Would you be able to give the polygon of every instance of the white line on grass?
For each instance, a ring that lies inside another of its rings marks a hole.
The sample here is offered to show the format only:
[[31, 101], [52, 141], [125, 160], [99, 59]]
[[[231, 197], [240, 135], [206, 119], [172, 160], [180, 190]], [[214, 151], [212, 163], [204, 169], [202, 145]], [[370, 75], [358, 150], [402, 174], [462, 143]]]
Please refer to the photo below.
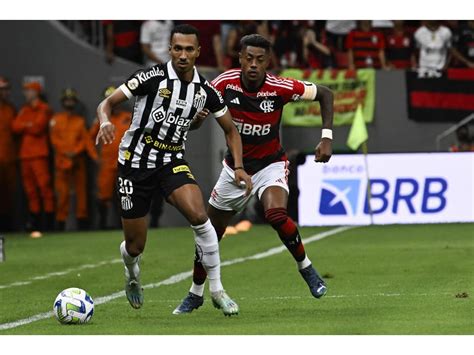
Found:
[[122, 259], [114, 259], [109, 261], [104, 261], [94, 264], [85, 264], [80, 266], [76, 268], [67, 269], [63, 271], [58, 272], [54, 272], [39, 276], [33, 277], [25, 281], [19, 281], [9, 284], [4, 285], [0, 285], [0, 289], [2, 289], [20, 286], [26, 285], [30, 284], [35, 281], [48, 279], [52, 277], [58, 276], [62, 276], [70, 273], [77, 272], [83, 270], [97, 268], [105, 265], [114, 264], [122, 262]]
[[[246, 257], [238, 258], [222, 262], [220, 266], [226, 266], [241, 263], [250, 260], [259, 260], [282, 252], [286, 250], [286, 246], [282, 245], [254, 255]], [[26, 318], [8, 323], [0, 324], [0, 331], [14, 328], [41, 320], [49, 318], [53, 316], [53, 311], [42, 313]], [[144, 289], [154, 288], [162, 286], [175, 284], [191, 277], [193, 272], [191, 271], [187, 271], [172, 276], [159, 282], [148, 284], [143, 286]], [[340, 227], [316, 234], [310, 237], [303, 239], [303, 243], [307, 245], [312, 242], [320, 240], [335, 234], [337, 234], [357, 227], [355, 226], [343, 226], [345, 227]], [[93, 304], [98, 305], [106, 303], [118, 298], [125, 296], [125, 291], [120, 291], [106, 296], [96, 298]]]

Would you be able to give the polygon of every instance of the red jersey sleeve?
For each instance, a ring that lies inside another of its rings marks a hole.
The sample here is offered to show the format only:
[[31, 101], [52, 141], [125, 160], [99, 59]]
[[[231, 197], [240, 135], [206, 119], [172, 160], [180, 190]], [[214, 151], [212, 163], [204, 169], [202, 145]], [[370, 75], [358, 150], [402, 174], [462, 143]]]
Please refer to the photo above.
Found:
[[311, 101], [315, 100], [317, 92], [317, 88], [316, 84], [309, 82], [289, 78], [287, 79], [280, 79], [284, 81], [283, 82], [280, 88], [279, 93], [283, 100], [285, 104], [288, 102], [301, 101], [299, 100]]

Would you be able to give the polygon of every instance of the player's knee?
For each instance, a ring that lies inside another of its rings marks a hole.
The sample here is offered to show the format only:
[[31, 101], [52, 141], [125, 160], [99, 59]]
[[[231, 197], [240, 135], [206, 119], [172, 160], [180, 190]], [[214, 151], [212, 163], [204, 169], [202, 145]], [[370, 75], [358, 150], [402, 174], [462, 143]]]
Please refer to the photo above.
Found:
[[287, 211], [285, 208], [273, 208], [265, 211], [265, 218], [268, 223], [275, 229], [277, 229], [286, 222], [288, 218]]
[[189, 221], [191, 225], [196, 226], [204, 224], [209, 219], [205, 211], [201, 211], [203, 212], [195, 212], [193, 215], [189, 216]]
[[135, 242], [127, 243], [126, 246], [127, 252], [128, 252], [130, 256], [134, 257], [139, 255], [143, 253], [145, 247], [145, 243], [134, 241]]

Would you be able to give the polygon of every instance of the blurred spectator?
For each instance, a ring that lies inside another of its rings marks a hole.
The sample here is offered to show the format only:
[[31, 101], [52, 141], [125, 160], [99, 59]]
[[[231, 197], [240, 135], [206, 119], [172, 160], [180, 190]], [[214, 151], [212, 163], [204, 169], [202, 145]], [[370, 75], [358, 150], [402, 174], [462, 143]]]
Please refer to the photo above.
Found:
[[233, 28], [229, 32], [225, 49], [226, 59], [228, 62], [226, 66], [228, 66], [231, 68], [235, 68], [240, 67], [239, 61], [240, 43], [241, 38], [248, 34], [257, 33], [257, 29], [258, 25], [257, 21], [241, 21]]
[[468, 124], [461, 126], [456, 130], [456, 132], [457, 144], [451, 146], [450, 149], [451, 152], [459, 152], [474, 151], [474, 137], [471, 137], [470, 134]]
[[221, 24], [220, 21], [214, 20], [201, 21], [199, 20], [191, 20], [189, 21], [178, 21], [181, 23], [186, 23], [197, 28], [200, 34], [199, 42], [202, 50], [201, 50], [198, 62], [200, 66], [214, 67], [221, 71], [225, 71], [224, 62], [224, 57], [220, 32], [220, 28]]
[[88, 229], [87, 186], [86, 152], [88, 152], [94, 160], [98, 159], [90, 137], [87, 131], [84, 117], [83, 117], [74, 112], [78, 101], [77, 94], [74, 89], [65, 89], [62, 94], [61, 101], [64, 111], [55, 114], [50, 122], [50, 136], [55, 155], [55, 187], [57, 198], [57, 204], [56, 221], [59, 230], [65, 230], [65, 224], [69, 213], [70, 197], [71, 190], [75, 191], [76, 203], [76, 216], [78, 224], [80, 230]]
[[449, 53], [452, 43], [452, 33], [448, 27], [440, 25], [439, 21], [429, 20], [416, 31], [414, 35], [415, 43], [419, 50], [418, 57], [419, 55], [418, 67], [423, 70], [435, 71], [447, 69], [449, 61]]
[[[266, 38], [273, 43], [274, 41], [274, 37], [270, 30], [270, 26], [269, 21], [262, 21], [247, 20], [243, 21], [239, 21], [230, 29], [228, 34], [224, 52], [225, 57], [224, 60], [224, 66], [227, 68], [233, 68], [240, 67], [239, 57], [240, 49], [240, 40], [246, 35], [256, 33]], [[273, 68], [277, 67], [277, 60], [273, 51], [271, 53], [271, 58], [270, 67]]]
[[13, 136], [11, 125], [16, 115], [16, 111], [10, 100], [10, 83], [5, 77], [0, 77], [0, 185], [2, 188], [2, 196], [0, 200], [0, 232], [10, 231], [12, 227], [12, 221], [14, 220], [15, 206], [16, 176], [16, 170], [17, 146]]
[[326, 31], [323, 29], [318, 33], [317, 29], [313, 21], [307, 21], [306, 25], [303, 29], [303, 55], [305, 66], [314, 69], [320, 69], [333, 66], [331, 58], [331, 49], [327, 44]]
[[416, 61], [413, 55], [414, 47], [412, 37], [405, 29], [403, 20], [393, 20], [393, 28], [386, 37], [386, 51], [387, 66], [391, 68], [402, 69], [416, 68]]
[[[97, 193], [99, 216], [99, 226], [102, 230], [107, 228], [107, 218], [109, 211], [114, 205], [114, 190], [116, 182], [118, 168], [117, 164], [119, 145], [123, 135], [130, 126], [132, 115], [129, 111], [122, 109], [123, 105], [112, 109], [111, 121], [115, 127], [115, 139], [111, 144], [101, 145], [99, 156], [99, 171], [97, 177]], [[96, 120], [90, 130], [90, 137], [95, 141], [100, 125], [98, 120]], [[104, 90], [104, 98], [109, 96], [115, 91], [115, 87], [111, 86]]]
[[291, 68], [302, 67], [302, 63], [304, 62], [303, 53], [303, 30], [301, 26], [302, 22], [295, 20], [293, 21], [281, 21], [277, 32], [275, 35], [274, 51], [282, 69], [290, 67]]
[[173, 21], [169, 20], [153, 20], [149, 21], [145, 21], [141, 26], [140, 39], [141, 47], [145, 57], [145, 65], [148, 67], [158, 64], [168, 62], [170, 58], [169, 50], [171, 29], [173, 28]]
[[456, 53], [453, 53], [458, 62], [459, 66], [465, 67], [474, 68], [474, 20], [469, 20], [464, 26], [460, 26], [457, 31], [458, 31], [454, 41], [455, 48], [456, 48], [459, 55], [456, 56]]
[[339, 51], [345, 51], [345, 44], [347, 35], [354, 29], [356, 28], [356, 21], [352, 20], [327, 20], [325, 27], [327, 38], [328, 44], [332, 47]]
[[[41, 236], [41, 230], [52, 230], [54, 227], [54, 197], [51, 185], [51, 180], [48, 162], [49, 151], [48, 140], [48, 125], [52, 112], [49, 106], [39, 98], [43, 88], [39, 82], [30, 82], [23, 85], [26, 102], [15, 119], [12, 124], [12, 131], [21, 136], [19, 154], [23, 185], [27, 197], [30, 214], [30, 228], [32, 231], [32, 236]], [[46, 223], [42, 223], [41, 213], [42, 209], [46, 215]]]
[[386, 65], [384, 49], [385, 47], [385, 41], [383, 35], [380, 31], [373, 30], [371, 26], [371, 21], [367, 20], [358, 21], [358, 29], [352, 30], [346, 38], [346, 46], [348, 50], [348, 69], [365, 68], [387, 68]]
[[221, 39], [221, 44], [223, 49], [223, 53], [224, 57], [226, 55], [225, 50], [227, 42], [228, 36], [231, 30], [235, 29], [238, 25], [239, 21], [235, 20], [222, 20], [221, 23], [220, 27]]
[[106, 61], [111, 64], [114, 60], [114, 57], [117, 56], [134, 62], [140, 64], [142, 63], [142, 55], [139, 41], [141, 21], [115, 21], [107, 20], [102, 22], [105, 27], [106, 47]]

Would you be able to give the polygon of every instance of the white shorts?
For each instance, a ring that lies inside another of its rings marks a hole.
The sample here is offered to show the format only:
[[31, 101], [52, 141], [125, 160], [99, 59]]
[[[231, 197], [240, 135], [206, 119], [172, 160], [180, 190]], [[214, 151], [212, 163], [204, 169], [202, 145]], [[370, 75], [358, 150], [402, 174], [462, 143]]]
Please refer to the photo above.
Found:
[[251, 176], [253, 187], [250, 195], [245, 197], [245, 189], [236, 185], [234, 181], [234, 171], [224, 162], [220, 176], [212, 192], [208, 203], [219, 210], [241, 212], [249, 202], [253, 195], [257, 194], [258, 199], [260, 199], [265, 189], [271, 186], [278, 186], [289, 192], [288, 183], [289, 163], [287, 160], [273, 163]]

